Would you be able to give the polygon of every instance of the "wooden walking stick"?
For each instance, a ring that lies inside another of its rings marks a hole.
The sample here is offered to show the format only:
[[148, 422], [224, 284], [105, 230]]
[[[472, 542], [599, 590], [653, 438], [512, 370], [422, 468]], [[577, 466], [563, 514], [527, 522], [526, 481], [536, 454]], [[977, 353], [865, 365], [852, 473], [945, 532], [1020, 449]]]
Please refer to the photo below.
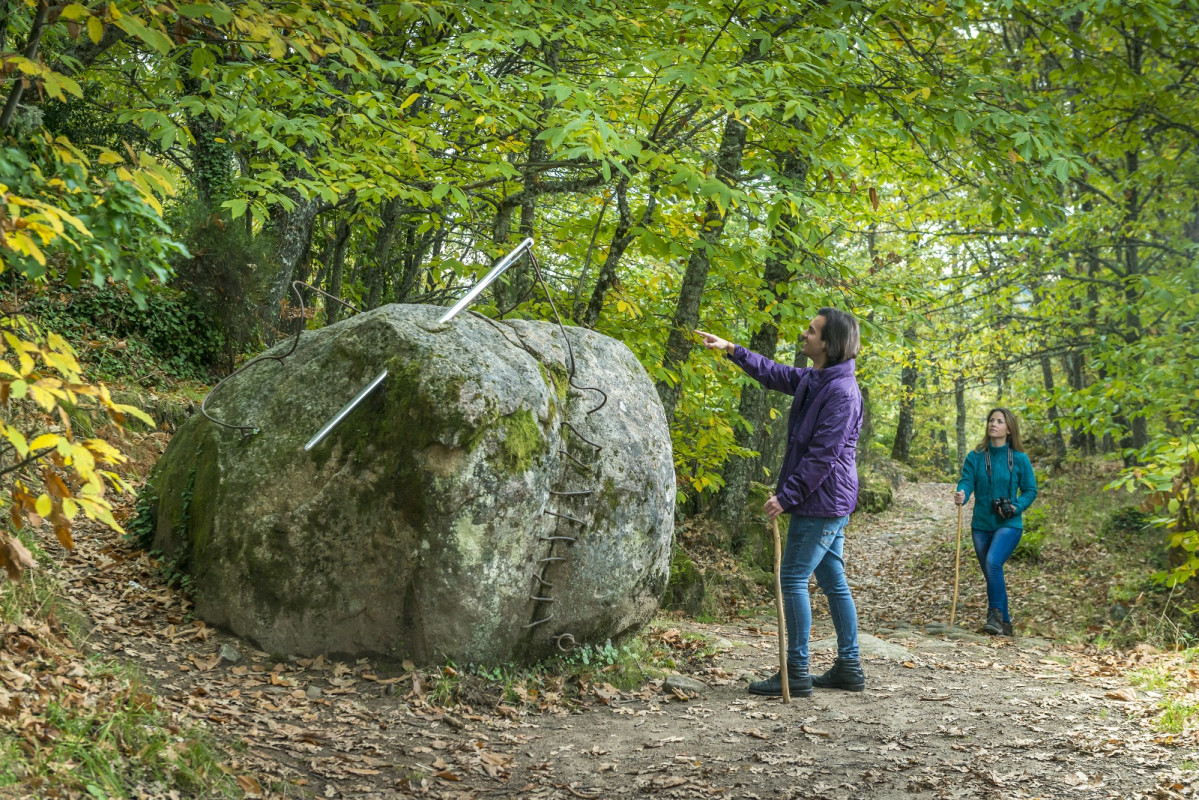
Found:
[[787, 665], [784, 614], [781, 584], [781, 543], [777, 517], [772, 520], [774, 547], [774, 573], [775, 601], [778, 624], [779, 656], [782, 697], [783, 703], [790, 703], [789, 684], [789, 675]]
[[950, 627], [954, 625], [959, 586], [961, 544], [963, 513], [963, 507], [959, 503], [958, 507], [957, 524], [957, 541], [955, 565], [955, 575], [953, 599], [951, 609], [951, 615], [949, 623]]

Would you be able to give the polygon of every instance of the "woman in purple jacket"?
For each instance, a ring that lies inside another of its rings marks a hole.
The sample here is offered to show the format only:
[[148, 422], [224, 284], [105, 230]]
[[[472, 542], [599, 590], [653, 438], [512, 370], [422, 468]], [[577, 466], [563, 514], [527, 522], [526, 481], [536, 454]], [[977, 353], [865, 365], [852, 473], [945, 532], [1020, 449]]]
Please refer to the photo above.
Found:
[[[855, 452], [862, 421], [862, 398], [854, 374], [860, 339], [858, 323], [850, 313], [827, 307], [820, 309], [803, 336], [801, 352], [812, 361], [812, 368], [797, 368], [777, 363], [709, 333], [697, 331], [707, 348], [724, 351], [730, 359], [764, 386], [794, 396], [788, 423], [788, 444], [775, 492], [763, 507], [772, 521], [785, 511], [792, 514], [781, 566], [781, 580], [788, 641], [787, 653], [789, 690], [792, 696], [811, 696], [812, 686], [859, 691], [865, 689], [865, 677], [860, 665], [855, 605], [846, 579], [843, 556], [844, 529], [856, 504], [858, 485]], [[808, 675], [811, 613], [808, 585], [813, 573], [828, 602], [838, 641], [838, 655], [832, 668], [819, 677]], [[760, 695], [781, 695], [781, 673], [770, 678], [751, 683], [749, 692]]]

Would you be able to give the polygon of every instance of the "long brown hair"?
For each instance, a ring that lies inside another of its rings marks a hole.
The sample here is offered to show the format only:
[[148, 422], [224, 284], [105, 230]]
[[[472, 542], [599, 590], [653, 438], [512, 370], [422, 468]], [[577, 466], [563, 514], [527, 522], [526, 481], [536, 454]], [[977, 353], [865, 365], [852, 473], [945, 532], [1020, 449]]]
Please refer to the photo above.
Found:
[[983, 453], [990, 443], [990, 438], [986, 433], [986, 426], [994, 413], [999, 412], [1003, 414], [1008, 431], [1008, 445], [1016, 452], [1024, 452], [1020, 437], [1018, 422], [1014, 413], [1005, 407], [995, 407], [988, 412], [984, 426], [984, 437], [975, 450]]

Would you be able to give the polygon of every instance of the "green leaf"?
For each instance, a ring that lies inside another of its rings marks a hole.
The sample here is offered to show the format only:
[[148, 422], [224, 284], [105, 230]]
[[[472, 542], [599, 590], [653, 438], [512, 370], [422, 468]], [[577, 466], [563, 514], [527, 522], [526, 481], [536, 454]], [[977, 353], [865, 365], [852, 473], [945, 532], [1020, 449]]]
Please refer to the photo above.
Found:
[[164, 56], [171, 50], [173, 45], [170, 39], [160, 31], [148, 27], [135, 17], [124, 16], [114, 22], [121, 28]]
[[230, 210], [231, 217], [235, 219], [240, 217], [245, 213], [247, 206], [247, 201], [244, 199], [234, 199], [225, 201], [221, 204], [222, 208], [226, 208]]

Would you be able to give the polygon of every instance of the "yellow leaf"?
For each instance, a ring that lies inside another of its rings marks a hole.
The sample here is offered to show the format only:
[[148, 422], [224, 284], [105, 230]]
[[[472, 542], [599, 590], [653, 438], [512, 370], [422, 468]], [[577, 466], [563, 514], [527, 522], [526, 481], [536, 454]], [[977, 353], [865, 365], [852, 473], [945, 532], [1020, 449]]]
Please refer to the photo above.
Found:
[[51, 498], [46, 494], [44, 493], [38, 497], [35, 504], [35, 509], [38, 515], [44, 518], [50, 516], [53, 509]]
[[76, 517], [79, 511], [79, 505], [72, 499], [68, 497], [62, 500], [62, 510], [67, 519], [72, 520]]
[[43, 410], [48, 412], [53, 410], [57, 404], [57, 400], [52, 392], [47, 390], [41, 386], [35, 384], [28, 387], [30, 395], [34, 400]]
[[25, 438], [22, 433], [15, 428], [1, 424], [0, 425], [3, 429], [3, 433], [8, 442], [14, 447], [19, 457], [23, 458], [27, 456], [29, 452], [29, 448]]
[[152, 418], [143, 411], [135, 406], [119, 404], [111, 404], [110, 409], [121, 414], [128, 414], [143, 422], [147, 425], [152, 428], [156, 427], [156, 424]]
[[931, 90], [928, 86], [921, 89], [921, 93], [924, 99], [928, 100], [931, 94]]
[[5, 236], [9, 239], [9, 244], [16, 250], [30, 256], [42, 266], [46, 266], [46, 260], [45, 256], [32, 238], [22, 231], [16, 231], [12, 237]]
[[123, 463], [125, 459], [124, 455], [118, 450], [104, 440], [96, 439], [85, 440], [84, 444], [88, 449], [104, 463]]
[[89, 12], [86, 7], [77, 3], [72, 3], [63, 8], [60, 14], [60, 18], [70, 20], [77, 21], [89, 16]]
[[123, 529], [112, 516], [111, 508], [105, 501], [81, 496], [76, 498], [78, 503], [88, 518], [99, 520], [120, 533], [124, 533]]
[[92, 453], [87, 447], [75, 445], [71, 449], [71, 454], [72, 464], [75, 470], [86, 478], [90, 478], [95, 468], [95, 459]]
[[68, 354], [50, 351], [43, 351], [42, 356], [45, 363], [65, 375], [72, 377], [77, 377], [80, 370], [79, 364], [72, 356]]
[[28, 445], [31, 450], [40, 450], [44, 448], [57, 446], [62, 437], [56, 434], [50, 433], [46, 433], [38, 436]]
[[88, 18], [87, 26], [89, 38], [93, 41], [94, 44], [99, 44], [103, 36], [103, 25], [97, 17], [93, 16]]

